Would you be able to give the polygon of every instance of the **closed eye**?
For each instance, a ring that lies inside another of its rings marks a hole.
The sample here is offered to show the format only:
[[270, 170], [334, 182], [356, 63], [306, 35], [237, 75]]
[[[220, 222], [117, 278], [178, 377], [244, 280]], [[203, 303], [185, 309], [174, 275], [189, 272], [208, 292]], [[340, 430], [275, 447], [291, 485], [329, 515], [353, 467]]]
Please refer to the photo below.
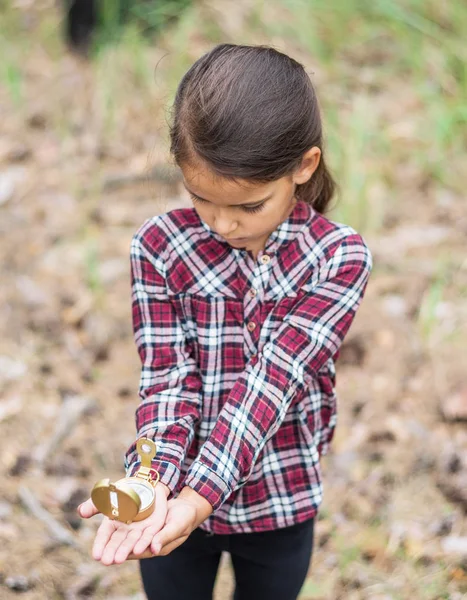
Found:
[[[263, 209], [265, 202], [262, 202], [261, 204], [253, 206], [248, 207], [246, 206], [240, 206], [237, 208], [241, 208], [246, 212], [251, 213], [255, 213], [260, 211]], [[189, 194], [194, 203], [198, 202], [202, 203], [206, 202], [206, 201], [196, 196], [192, 193], [189, 193]]]

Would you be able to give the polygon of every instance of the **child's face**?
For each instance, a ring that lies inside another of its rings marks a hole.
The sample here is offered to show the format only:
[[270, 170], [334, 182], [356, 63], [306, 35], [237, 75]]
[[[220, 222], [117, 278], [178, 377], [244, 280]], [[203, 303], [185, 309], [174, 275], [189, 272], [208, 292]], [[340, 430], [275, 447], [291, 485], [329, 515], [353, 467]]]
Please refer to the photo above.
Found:
[[211, 228], [235, 248], [244, 248], [256, 253], [264, 248], [269, 236], [289, 215], [297, 202], [294, 194], [297, 183], [303, 183], [299, 172], [265, 184], [252, 183], [244, 180], [238, 183], [217, 176], [205, 167], [184, 165], [181, 169], [183, 174], [185, 187], [189, 193], [199, 217]]

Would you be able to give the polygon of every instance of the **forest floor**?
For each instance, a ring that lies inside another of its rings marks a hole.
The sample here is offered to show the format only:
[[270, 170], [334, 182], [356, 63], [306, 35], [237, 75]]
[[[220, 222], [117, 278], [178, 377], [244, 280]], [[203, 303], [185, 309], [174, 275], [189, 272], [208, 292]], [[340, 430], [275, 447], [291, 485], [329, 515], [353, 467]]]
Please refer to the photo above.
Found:
[[[123, 474], [123, 454], [134, 438], [134, 415], [138, 400], [139, 363], [131, 332], [129, 265], [129, 243], [134, 232], [146, 218], [191, 203], [167, 163], [164, 108], [174, 88], [174, 80], [161, 90], [158, 77], [174, 77], [169, 66], [153, 71], [165, 49], [139, 47], [132, 37], [123, 50], [109, 51], [94, 62], [67, 52], [59, 35], [60, 18], [50, 3], [17, 2], [15, 10], [2, 16], [10, 34], [1, 48], [5, 68], [0, 86], [0, 239], [1, 273], [0, 300], [0, 445], [4, 474], [0, 494], [0, 598], [143, 600], [136, 560], [108, 568], [90, 558], [90, 549], [100, 517], [85, 522], [76, 516], [76, 506], [88, 496], [93, 483], [104, 476], [117, 478]], [[375, 266], [363, 303], [345, 343], [337, 366], [339, 402], [338, 425], [330, 454], [323, 459], [324, 500], [316, 527], [315, 552], [300, 600], [460, 600], [467, 597], [467, 327], [467, 216], [463, 191], [467, 166], [465, 153], [452, 154], [448, 184], [435, 178], [411, 153], [420, 152], [420, 131], [412, 128], [423, 108], [404, 77], [380, 85], [369, 64], [355, 70], [365, 75], [359, 84], [376, 87], [372, 101], [390, 145], [374, 162], [368, 154], [350, 164], [370, 179], [377, 161], [392, 173], [360, 191], [368, 199], [357, 216], [354, 203], [345, 214], [356, 216], [373, 254]], [[344, 114], [351, 114], [337, 71], [315, 66], [317, 86], [325, 91], [323, 105], [336, 98]], [[217, 29], [208, 39], [196, 34], [197, 12], [189, 29], [178, 28], [174, 43], [187, 37], [191, 52], [175, 69], [178, 74], [217, 39]], [[220, 1], [217, 26], [225, 38], [233, 38], [249, 2], [239, 2], [233, 22], [223, 16]], [[229, 555], [225, 555], [216, 585], [216, 600], [228, 600], [233, 584]], [[311, 59], [299, 46], [284, 43], [284, 48], [310, 65]], [[379, 223], [370, 222], [373, 209], [382, 211]], [[363, 150], [357, 145], [348, 150], [347, 158]], [[352, 58], [357, 65], [364, 51], [360, 48]]]

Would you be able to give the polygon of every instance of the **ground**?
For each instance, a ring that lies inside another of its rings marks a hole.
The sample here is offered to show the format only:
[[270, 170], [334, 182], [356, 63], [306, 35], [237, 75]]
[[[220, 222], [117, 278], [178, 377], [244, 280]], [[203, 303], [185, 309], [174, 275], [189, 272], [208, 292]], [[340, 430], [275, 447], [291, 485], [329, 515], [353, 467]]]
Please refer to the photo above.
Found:
[[[176, 30], [175, 43], [191, 40], [181, 59], [172, 46], [143, 48], [129, 35], [123, 46], [102, 54], [93, 62], [68, 52], [59, 35], [60, 14], [53, 2], [15, 2], [3, 13], [3, 77], [0, 89], [0, 242], [2, 284], [0, 288], [0, 427], [2, 462], [5, 474], [0, 495], [0, 595], [7, 600], [18, 595], [26, 600], [95, 598], [142, 599], [136, 561], [106, 568], [89, 556], [99, 518], [84, 522], [74, 512], [98, 478], [123, 475], [123, 453], [133, 440], [139, 364], [131, 332], [128, 259], [131, 236], [148, 216], [190, 204], [168, 159], [164, 111], [179, 74], [219, 35], [232, 36], [245, 25], [249, 2], [240, 2], [229, 21], [222, 12], [223, 3], [205, 3], [203, 10], [219, 7], [215, 32], [196, 29], [203, 13], [196, 12]], [[397, 78], [379, 79], [383, 51], [373, 39], [364, 47], [354, 43], [332, 70], [322, 57], [315, 63], [300, 41], [285, 42], [272, 29], [256, 39], [280, 43], [313, 71], [325, 108], [335, 102], [340, 109], [329, 116], [329, 146], [342, 186], [339, 203], [331, 218], [348, 221], [362, 232], [373, 253], [375, 267], [362, 305], [337, 363], [339, 403], [338, 425], [330, 453], [323, 460], [325, 495], [316, 529], [315, 552], [300, 600], [459, 600], [467, 597], [467, 380], [466, 369], [467, 221], [464, 198], [465, 153], [440, 145], [441, 112], [429, 112], [401, 63]], [[227, 600], [233, 583], [227, 555], [216, 585], [216, 600]], [[444, 76], [445, 105], [450, 105], [452, 81], [434, 49], [427, 65]], [[452, 147], [464, 140], [458, 123], [453, 124]], [[167, 66], [154, 69], [168, 47]], [[344, 65], [353, 68], [354, 78], [343, 79]], [[348, 101], [347, 92], [355, 92], [356, 101]], [[362, 23], [349, 20], [349, 31]]]

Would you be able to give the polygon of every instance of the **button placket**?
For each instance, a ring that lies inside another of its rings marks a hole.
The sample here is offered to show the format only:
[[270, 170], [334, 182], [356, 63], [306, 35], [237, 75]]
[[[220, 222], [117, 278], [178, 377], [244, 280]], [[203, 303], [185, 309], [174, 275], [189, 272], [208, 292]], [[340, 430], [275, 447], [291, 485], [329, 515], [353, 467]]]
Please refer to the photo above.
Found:
[[269, 276], [269, 268], [263, 270], [262, 265], [268, 265], [271, 261], [269, 254], [264, 254], [258, 258], [254, 266], [250, 281], [251, 288], [246, 292], [245, 301], [245, 308], [249, 307], [245, 315], [245, 326], [250, 335], [246, 334], [245, 347], [246, 356], [250, 355], [250, 359], [253, 363], [257, 361], [257, 352], [260, 334], [260, 320], [261, 316], [260, 299], [262, 296], [264, 285]]
[[246, 296], [246, 304], [248, 308], [245, 314], [245, 326], [248, 333], [245, 332], [245, 353], [247, 357], [253, 351], [255, 351], [257, 347], [257, 339], [259, 335], [259, 321], [261, 313], [259, 303], [259, 291], [256, 287], [251, 287]]

